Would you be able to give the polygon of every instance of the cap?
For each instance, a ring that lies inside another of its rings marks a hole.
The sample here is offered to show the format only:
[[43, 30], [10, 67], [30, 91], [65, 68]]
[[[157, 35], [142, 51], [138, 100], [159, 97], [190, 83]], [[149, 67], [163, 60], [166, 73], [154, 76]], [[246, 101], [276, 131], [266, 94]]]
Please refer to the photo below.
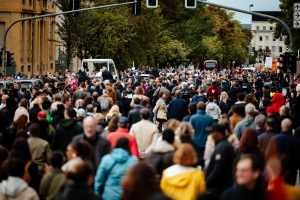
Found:
[[225, 130], [226, 130], [225, 126], [221, 124], [216, 123], [214, 124], [210, 127], [206, 128], [206, 131], [210, 132], [208, 133], [217, 132], [221, 132], [224, 136], [225, 134]]
[[47, 115], [45, 111], [39, 111], [38, 113], [38, 117], [47, 117]]
[[86, 113], [84, 109], [80, 108], [80, 110], [79, 108], [76, 115], [78, 118], [82, 118], [86, 117]]
[[110, 81], [109, 80], [105, 80], [104, 83], [105, 85], [109, 85], [110, 83]]
[[123, 124], [128, 124], [128, 120], [127, 117], [122, 116], [122, 117], [119, 118], [118, 123]]
[[196, 87], [194, 85], [190, 85], [189, 89], [190, 88], [191, 90], [192, 87]]
[[274, 113], [274, 108], [272, 106], [268, 106], [266, 109], [266, 113]]

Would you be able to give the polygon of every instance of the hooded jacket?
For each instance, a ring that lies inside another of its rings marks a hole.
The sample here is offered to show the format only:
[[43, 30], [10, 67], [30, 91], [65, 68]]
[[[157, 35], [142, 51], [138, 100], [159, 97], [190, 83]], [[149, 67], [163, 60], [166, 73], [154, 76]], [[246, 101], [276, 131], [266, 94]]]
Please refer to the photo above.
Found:
[[115, 104], [116, 100], [116, 93], [114, 89], [114, 88], [109, 85], [105, 85], [105, 90], [106, 88], [109, 92], [108, 94], [113, 100], [113, 104]]
[[73, 137], [83, 132], [84, 132], [82, 126], [79, 125], [75, 119], [62, 119], [57, 126], [56, 129], [55, 135], [54, 135], [52, 143], [52, 148], [50, 148], [54, 151], [59, 150], [63, 152], [65, 152], [68, 145], [72, 140]]
[[206, 110], [205, 111], [207, 115], [209, 115], [215, 119], [219, 119], [217, 118], [221, 115], [221, 111], [218, 105], [214, 103], [210, 103], [206, 106]]
[[103, 157], [101, 162], [97, 170], [95, 178], [94, 189], [96, 194], [100, 194], [100, 188], [104, 185], [103, 193], [102, 195], [103, 199], [115, 200], [119, 200], [122, 194], [121, 180], [129, 169], [139, 161], [135, 156], [131, 156], [128, 151], [121, 148], [114, 148], [111, 154], [108, 154]]
[[203, 89], [205, 93], [207, 92], [208, 88], [212, 86], [212, 82], [210, 81], [208, 81], [202, 85], [202, 89]]
[[237, 95], [238, 93], [242, 93], [242, 90], [240, 88], [236, 88], [235, 87], [231, 88], [228, 92], [228, 95], [231, 101], [231, 104], [234, 105], [237, 101]]
[[287, 96], [285, 96], [280, 93], [275, 93], [273, 97], [270, 101], [272, 104], [272, 106], [275, 112], [278, 113], [279, 113], [280, 108], [284, 105], [285, 105], [286, 97]]
[[206, 188], [203, 172], [193, 167], [187, 167], [176, 164], [164, 170], [161, 181], [160, 185], [162, 190], [166, 195], [175, 200], [183, 200], [181, 199], [189, 200], [193, 200], [197, 198]]
[[2, 181], [2, 183], [0, 183], [0, 199], [5, 199], [4, 195], [8, 196], [8, 200], [12, 200], [10, 199], [17, 200], [39, 200], [39, 198], [35, 190], [27, 185], [27, 183], [22, 179], [18, 177], [9, 176], [7, 180]]
[[210, 96], [214, 98], [215, 99], [216, 99], [219, 97], [217, 96], [221, 94], [220, 90], [216, 85], [212, 85], [212, 86], [208, 88], [207, 93], [208, 98]]
[[201, 102], [199, 101], [205, 102], [204, 98], [202, 98], [204, 97], [199, 95], [199, 93], [197, 96], [197, 94], [193, 96], [191, 103], [195, 103], [197, 106], [198, 102]]
[[251, 128], [256, 129], [255, 123], [253, 117], [245, 117], [242, 121], [238, 122], [235, 127], [233, 133], [234, 131], [234, 133], [238, 138], [240, 140], [243, 134], [246, 129]]

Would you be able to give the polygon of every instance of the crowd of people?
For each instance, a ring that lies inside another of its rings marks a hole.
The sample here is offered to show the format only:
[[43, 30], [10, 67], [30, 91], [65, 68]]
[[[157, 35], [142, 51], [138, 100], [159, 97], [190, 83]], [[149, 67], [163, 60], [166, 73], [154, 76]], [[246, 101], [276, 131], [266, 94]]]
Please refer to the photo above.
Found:
[[[19, 82], [10, 88], [1, 88], [0, 123], [0, 199], [11, 200], [78, 200], [82, 199], [127, 200], [204, 200], [208, 199], [237, 200], [243, 199], [292, 200], [300, 199], [300, 190], [295, 187], [300, 167], [300, 79], [295, 77], [295, 83], [288, 84], [289, 74], [281, 72], [279, 76], [273, 71], [242, 71], [226, 70], [219, 72], [215, 71], [179, 69], [170, 68], [160, 69], [154, 66], [151, 70], [129, 70], [114, 75], [104, 67], [101, 71], [102, 77], [92, 77], [93, 73], [72, 73], [68, 71], [30, 77], [41, 79], [44, 84], [44, 89], [36, 85], [25, 89]], [[13, 79], [17, 77], [13, 74], [2, 79]], [[150, 74], [144, 79], [141, 74]]]

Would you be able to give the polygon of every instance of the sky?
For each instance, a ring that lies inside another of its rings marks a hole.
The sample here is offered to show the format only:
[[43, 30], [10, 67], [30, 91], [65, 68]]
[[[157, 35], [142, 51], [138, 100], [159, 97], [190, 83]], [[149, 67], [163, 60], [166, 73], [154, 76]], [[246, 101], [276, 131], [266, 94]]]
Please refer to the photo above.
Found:
[[[218, 4], [232, 7], [244, 10], [249, 10], [249, 5], [253, 3], [253, 7], [250, 9], [253, 11], [280, 11], [279, 7], [280, 1], [278, 0], [206, 0], [209, 2]], [[238, 20], [243, 24], [251, 24], [251, 22], [252, 16], [248, 14], [245, 14], [237, 12], [236, 13], [234, 18]]]

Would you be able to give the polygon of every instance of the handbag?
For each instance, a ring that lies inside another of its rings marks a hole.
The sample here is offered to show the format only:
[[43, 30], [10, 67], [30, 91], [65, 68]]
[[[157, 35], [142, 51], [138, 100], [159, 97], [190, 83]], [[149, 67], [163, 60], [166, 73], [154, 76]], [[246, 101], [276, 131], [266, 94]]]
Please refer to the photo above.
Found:
[[108, 177], [114, 167], [117, 162], [115, 161], [111, 168], [109, 170], [104, 180], [102, 185], [99, 189], [99, 193], [102, 195], [104, 191], [104, 187]]

